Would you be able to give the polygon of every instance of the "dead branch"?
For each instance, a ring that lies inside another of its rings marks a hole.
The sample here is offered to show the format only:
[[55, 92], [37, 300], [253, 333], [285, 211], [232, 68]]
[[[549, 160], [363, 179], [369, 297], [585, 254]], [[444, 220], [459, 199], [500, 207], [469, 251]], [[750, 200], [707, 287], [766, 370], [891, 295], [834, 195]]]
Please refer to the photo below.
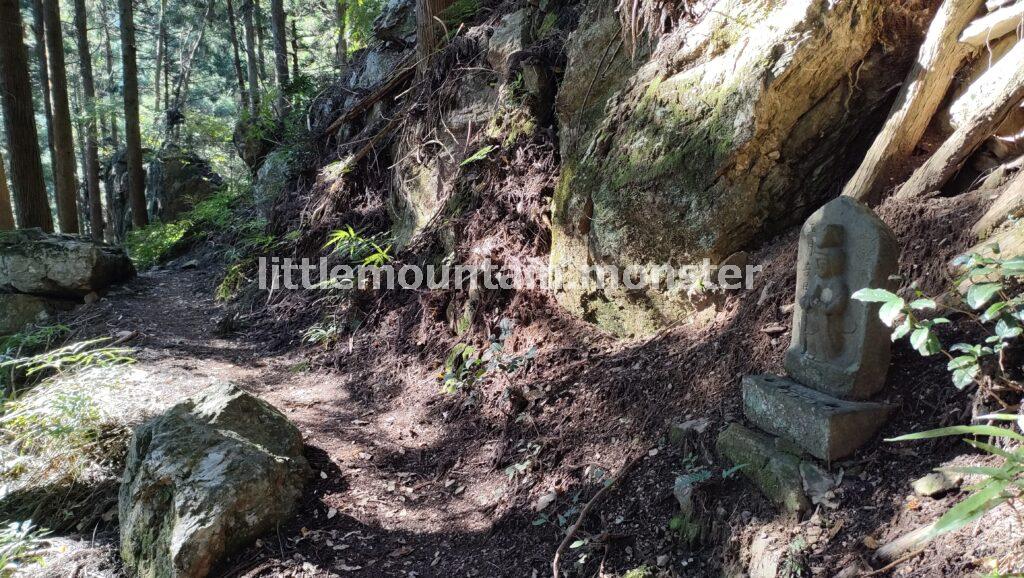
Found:
[[894, 175], [893, 171], [909, 157], [919, 142], [964, 60], [973, 52], [973, 48], [958, 42], [960, 33], [977, 13], [983, 0], [945, 0], [933, 20], [913, 66], [907, 76], [885, 124], [866, 155], [859, 169], [844, 188], [843, 194], [870, 203], [879, 201], [878, 196], [902, 175]]
[[1020, 171], [1009, 183], [984, 215], [978, 221], [972, 230], [979, 238], [987, 234], [1004, 222], [1011, 216], [1020, 216], [1024, 211], [1024, 171]]
[[897, 198], [911, 198], [923, 196], [939, 190], [959, 169], [976, 148], [992, 135], [1014, 107], [1024, 100], [1024, 43], [1019, 43], [993, 67], [992, 71], [1002, 82], [995, 86], [987, 102], [980, 105], [973, 113], [939, 148], [911, 177], [896, 193]]
[[960, 42], [969, 44], [975, 47], [982, 47], [995, 40], [1015, 30], [1024, 24], [1024, 2], [1000, 8], [983, 17], [972, 22], [964, 31], [960, 38]]
[[378, 88], [369, 93], [323, 131], [322, 137], [331, 135], [342, 126], [363, 114], [377, 103], [384, 99], [406, 82], [412, 79], [415, 74], [415, 66], [411, 64], [412, 58], [408, 58], [399, 65], [395, 74]]
[[644, 452], [640, 451], [627, 461], [616, 475], [609, 483], [604, 486], [587, 502], [581, 511], [575, 523], [570, 527], [561, 543], [556, 550], [552, 564], [553, 578], [559, 578], [560, 574], [560, 559], [565, 550], [571, 542], [582, 525], [593, 506], [611, 489], [618, 485], [625, 475], [643, 456]]

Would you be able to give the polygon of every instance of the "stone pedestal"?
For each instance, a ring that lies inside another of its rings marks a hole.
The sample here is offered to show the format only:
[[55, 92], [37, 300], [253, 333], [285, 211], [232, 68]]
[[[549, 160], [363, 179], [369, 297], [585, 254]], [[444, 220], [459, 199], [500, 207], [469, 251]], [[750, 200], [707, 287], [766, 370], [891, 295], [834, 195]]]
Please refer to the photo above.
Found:
[[779, 438], [758, 434], [734, 424], [719, 436], [719, 451], [735, 464], [746, 463], [753, 465], [742, 470], [767, 496], [792, 512], [800, 501], [791, 492], [780, 494], [779, 485], [791, 477], [785, 464], [801, 463], [792, 450], [780, 450], [787, 443], [821, 460], [832, 461], [849, 456], [875, 436], [893, 409], [885, 404], [866, 402], [883, 387], [889, 364], [891, 342], [888, 330], [878, 318], [878, 305], [855, 301], [851, 295], [863, 288], [891, 288], [890, 276], [897, 272], [898, 244], [891, 230], [868, 208], [852, 198], [841, 197], [828, 203], [808, 219], [801, 231], [792, 342], [784, 361], [789, 377], [764, 375], [743, 377], [742, 384], [745, 417], [762, 430]]
[[790, 441], [817, 458], [828, 461], [847, 457], [873, 437], [884, 423], [892, 409], [886, 404], [845, 401], [806, 387], [790, 379], [772, 376], [748, 376], [743, 379], [743, 403], [746, 417], [761, 429]]

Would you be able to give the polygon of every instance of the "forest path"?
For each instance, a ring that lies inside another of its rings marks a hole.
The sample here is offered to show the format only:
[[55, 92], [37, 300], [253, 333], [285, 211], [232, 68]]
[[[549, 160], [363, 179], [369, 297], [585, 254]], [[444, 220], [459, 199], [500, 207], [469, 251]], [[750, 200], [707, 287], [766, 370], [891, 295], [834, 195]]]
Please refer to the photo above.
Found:
[[228, 380], [274, 404], [302, 430], [307, 446], [307, 454], [314, 472], [299, 512], [276, 536], [263, 540], [229, 561], [224, 571], [228, 576], [409, 576], [444, 576], [486, 569], [485, 575], [522, 575], [522, 569], [500, 569], [493, 561], [514, 557], [537, 569], [545, 568], [550, 547], [512, 531], [500, 536], [494, 531], [502, 518], [494, 516], [507, 478], [492, 466], [489, 453], [464, 455], [456, 464], [437, 462], [445, 437], [444, 422], [427, 403], [392, 395], [368, 404], [358, 379], [341, 374], [309, 370], [302, 358], [288, 353], [267, 353], [263, 341], [242, 335], [220, 336], [216, 327], [225, 310], [213, 297], [217, 275], [202, 268], [150, 270], [97, 303], [80, 308], [72, 322], [74, 340], [104, 336], [125, 339], [139, 362], [132, 368], [146, 372], [168, 406], [215, 382]]

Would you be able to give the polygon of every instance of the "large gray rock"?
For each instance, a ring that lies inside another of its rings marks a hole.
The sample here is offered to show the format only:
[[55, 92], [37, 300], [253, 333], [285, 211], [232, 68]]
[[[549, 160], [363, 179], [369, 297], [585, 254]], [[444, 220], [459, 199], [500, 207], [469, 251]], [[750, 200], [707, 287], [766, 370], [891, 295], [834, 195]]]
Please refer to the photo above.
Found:
[[209, 162], [192, 153], [174, 145], [170, 145], [156, 153], [150, 162], [147, 175], [146, 192], [150, 215], [158, 220], [166, 222], [174, 220], [200, 202], [210, 197], [224, 185], [223, 180], [212, 168]]
[[555, 296], [570, 311], [620, 335], [649, 334], [688, 315], [701, 301], [686, 294], [654, 288], [642, 292], [622, 287], [600, 287], [587, 277], [589, 264], [621, 267], [668, 263], [697, 264], [707, 257], [713, 265], [775, 232], [799, 223], [809, 212], [826, 201], [844, 175], [855, 170], [891, 102], [892, 78], [902, 78], [914, 52], [894, 23], [907, 21], [887, 14], [895, 5], [887, 0], [783, 0], [772, 2], [721, 0], [693, 22], [684, 22], [657, 43], [654, 56], [647, 56], [642, 38], [635, 59], [628, 47], [619, 50], [620, 16], [613, 0], [590, 0], [568, 47], [568, 66], [557, 97], [563, 165], [552, 205], [552, 269], [563, 271], [565, 283]]
[[388, 0], [373, 24], [374, 35], [379, 39], [388, 42], [411, 43], [415, 41], [416, 31], [415, 6], [414, 0]]
[[281, 413], [263, 401], [227, 383], [213, 386], [139, 427], [134, 433], [119, 496], [121, 553], [126, 566], [134, 575], [144, 577], [200, 577], [208, 575], [218, 562], [292, 515], [310, 470], [302, 452], [304, 446], [300, 432]]
[[878, 318], [879, 305], [851, 299], [852, 294], [863, 288], [886, 288], [891, 285], [890, 276], [896, 273], [899, 247], [893, 232], [866, 206], [848, 197], [840, 197], [825, 205], [807, 220], [801, 231], [798, 261], [796, 305], [793, 323], [793, 338], [785, 359], [786, 369], [795, 380], [819, 391], [847, 399], [868, 399], [882, 388], [889, 367], [891, 346], [890, 331]]
[[716, 441], [716, 449], [719, 455], [735, 466], [743, 466], [740, 470], [746, 478], [753, 482], [764, 495], [788, 512], [798, 516], [809, 510], [811, 504], [804, 491], [800, 470], [801, 459], [796, 455], [780, 449], [778, 443], [770, 437], [733, 423], [719, 435]]
[[848, 456], [874, 436], [885, 422], [893, 407], [884, 404], [843, 401], [801, 385], [793, 380], [772, 376], [745, 376], [743, 380], [743, 398], [745, 415], [761, 429], [789, 440], [819, 459], [834, 460]]
[[45, 233], [37, 229], [0, 233], [0, 292], [10, 292], [52, 297], [79, 299], [93, 292], [100, 292], [115, 284], [134, 278], [135, 270], [131, 261], [123, 249], [91, 242], [78, 237]]

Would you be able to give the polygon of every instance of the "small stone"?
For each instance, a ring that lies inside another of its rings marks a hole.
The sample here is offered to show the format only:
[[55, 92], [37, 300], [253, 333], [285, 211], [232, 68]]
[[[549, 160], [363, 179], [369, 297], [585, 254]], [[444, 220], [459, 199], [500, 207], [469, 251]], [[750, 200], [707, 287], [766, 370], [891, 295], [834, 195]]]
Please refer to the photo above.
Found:
[[679, 504], [681, 512], [688, 515], [693, 513], [693, 492], [694, 488], [691, 479], [687, 476], [678, 476], [674, 484], [673, 493]]
[[664, 567], [668, 565], [670, 559], [668, 555], [659, 555], [656, 559], [656, 564], [660, 567]]
[[84, 296], [83, 301], [87, 305], [95, 303], [100, 300], [100, 296], [95, 292], [91, 292]]
[[914, 491], [918, 496], [934, 498], [945, 494], [951, 491], [958, 489], [963, 481], [963, 476], [959, 474], [942, 471], [929, 474], [913, 482], [912, 485]]

